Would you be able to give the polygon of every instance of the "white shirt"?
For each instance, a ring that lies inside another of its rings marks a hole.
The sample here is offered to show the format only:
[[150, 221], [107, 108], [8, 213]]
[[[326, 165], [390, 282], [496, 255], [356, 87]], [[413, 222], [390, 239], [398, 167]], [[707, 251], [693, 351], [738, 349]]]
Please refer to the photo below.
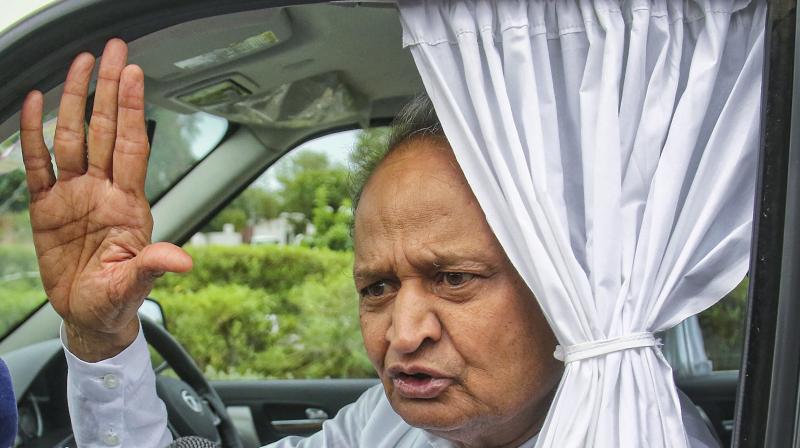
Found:
[[[166, 407], [156, 394], [155, 379], [146, 342], [141, 331], [134, 342], [115, 357], [95, 363], [87, 363], [74, 356], [66, 347], [66, 336], [62, 328], [61, 336], [68, 366], [68, 404], [76, 443], [81, 447], [161, 448], [173, 441], [167, 426]], [[321, 431], [307, 438], [291, 436], [267, 446], [271, 448], [350, 447], [380, 448], [384, 447], [411, 448], [453, 448], [452, 443], [409, 425], [392, 409], [383, 391], [382, 385], [378, 384], [364, 392], [357, 401], [342, 408], [334, 418], [325, 422]], [[718, 447], [696, 409], [685, 396], [681, 396], [682, 414], [692, 447]], [[519, 448], [533, 448], [536, 441], [536, 436], [522, 444]]]
[[[68, 366], [68, 402], [75, 439], [79, 447], [161, 448], [173, 441], [167, 426], [166, 407], [156, 394], [155, 379], [146, 342], [140, 329], [139, 334], [134, 342], [115, 357], [95, 363], [87, 363], [74, 356], [66, 347], [66, 336], [63, 329], [61, 335]], [[379, 384], [365, 391], [356, 402], [343, 407], [333, 419], [326, 421], [320, 431], [307, 438], [292, 436], [268, 445], [269, 448], [352, 447], [379, 448], [384, 447], [413, 448], [453, 448], [452, 443], [409, 425], [392, 409], [383, 391], [383, 385]], [[520, 446], [520, 448], [534, 448], [535, 437]]]

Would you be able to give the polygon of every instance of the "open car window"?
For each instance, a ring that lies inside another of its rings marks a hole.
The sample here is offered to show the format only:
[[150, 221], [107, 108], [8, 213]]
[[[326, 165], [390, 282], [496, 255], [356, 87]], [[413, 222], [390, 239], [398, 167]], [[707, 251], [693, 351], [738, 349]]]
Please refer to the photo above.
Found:
[[[0, 143], [0, 335], [4, 335], [20, 321], [41, 305], [46, 300], [39, 276], [27, 209], [29, 197], [26, 184], [18, 132]], [[174, 184], [217, 146], [227, 132], [228, 124], [227, 120], [206, 113], [180, 114], [148, 103], [145, 116], [155, 127], [145, 188], [148, 199], [152, 202], [169, 190]], [[51, 148], [56, 125], [56, 112], [51, 112], [44, 117], [44, 132], [46, 145]]]
[[366, 131], [347, 131], [330, 134], [307, 142], [284, 155], [205, 224], [184, 247], [193, 257], [194, 267], [188, 274], [164, 276], [157, 282], [151, 294], [163, 307], [169, 330], [191, 354], [207, 377], [214, 379], [281, 379], [366, 378], [376, 376], [366, 354], [359, 327], [358, 296], [352, 277], [353, 252], [350, 228], [352, 219], [349, 187], [351, 162], [375, 146], [385, 144], [388, 129], [373, 128]]

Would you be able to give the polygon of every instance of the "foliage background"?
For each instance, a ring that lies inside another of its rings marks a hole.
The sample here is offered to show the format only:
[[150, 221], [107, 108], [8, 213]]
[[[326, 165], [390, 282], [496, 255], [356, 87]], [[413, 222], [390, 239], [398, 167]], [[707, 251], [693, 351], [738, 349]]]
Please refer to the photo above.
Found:
[[374, 376], [374, 372], [365, 354], [359, 330], [357, 296], [352, 280], [352, 253], [302, 247], [254, 246], [220, 247], [186, 247], [196, 262], [190, 274], [165, 276], [150, 295], [161, 303], [166, 315], [168, 328], [187, 349], [210, 377], [292, 378], [349, 378]]

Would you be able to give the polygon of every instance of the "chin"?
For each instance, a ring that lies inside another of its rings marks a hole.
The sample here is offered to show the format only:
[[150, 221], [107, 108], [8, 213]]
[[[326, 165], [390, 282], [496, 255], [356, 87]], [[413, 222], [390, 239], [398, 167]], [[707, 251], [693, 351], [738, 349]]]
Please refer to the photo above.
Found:
[[423, 429], [440, 436], [469, 427], [474, 417], [453, 404], [453, 400], [449, 400], [446, 393], [434, 399], [408, 399], [391, 392], [389, 392], [389, 401], [395, 412], [409, 425], [418, 428]]

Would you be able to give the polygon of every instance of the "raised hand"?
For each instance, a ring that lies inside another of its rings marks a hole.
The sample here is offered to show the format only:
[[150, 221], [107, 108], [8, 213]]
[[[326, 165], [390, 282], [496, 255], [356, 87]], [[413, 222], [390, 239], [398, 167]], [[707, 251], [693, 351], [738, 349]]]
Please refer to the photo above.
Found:
[[127, 64], [127, 47], [123, 41], [115, 39], [107, 43], [100, 65], [93, 111], [86, 138], [84, 120], [88, 88], [94, 65], [94, 57], [86, 52], [76, 57], [68, 73], [58, 115], [54, 149], [58, 176], [56, 180], [42, 132], [43, 94], [34, 90], [24, 101], [21, 117], [21, 142], [31, 200], [30, 211], [32, 229], [43, 285], [52, 305], [64, 320], [70, 350], [80, 358], [92, 362], [116, 355], [134, 340], [138, 332], [137, 310], [152, 287], [154, 280], [165, 272], [183, 272], [191, 269], [192, 260], [182, 249], [167, 243], [151, 244], [152, 219], [144, 188], [149, 149], [144, 118], [144, 74], [138, 66]]

